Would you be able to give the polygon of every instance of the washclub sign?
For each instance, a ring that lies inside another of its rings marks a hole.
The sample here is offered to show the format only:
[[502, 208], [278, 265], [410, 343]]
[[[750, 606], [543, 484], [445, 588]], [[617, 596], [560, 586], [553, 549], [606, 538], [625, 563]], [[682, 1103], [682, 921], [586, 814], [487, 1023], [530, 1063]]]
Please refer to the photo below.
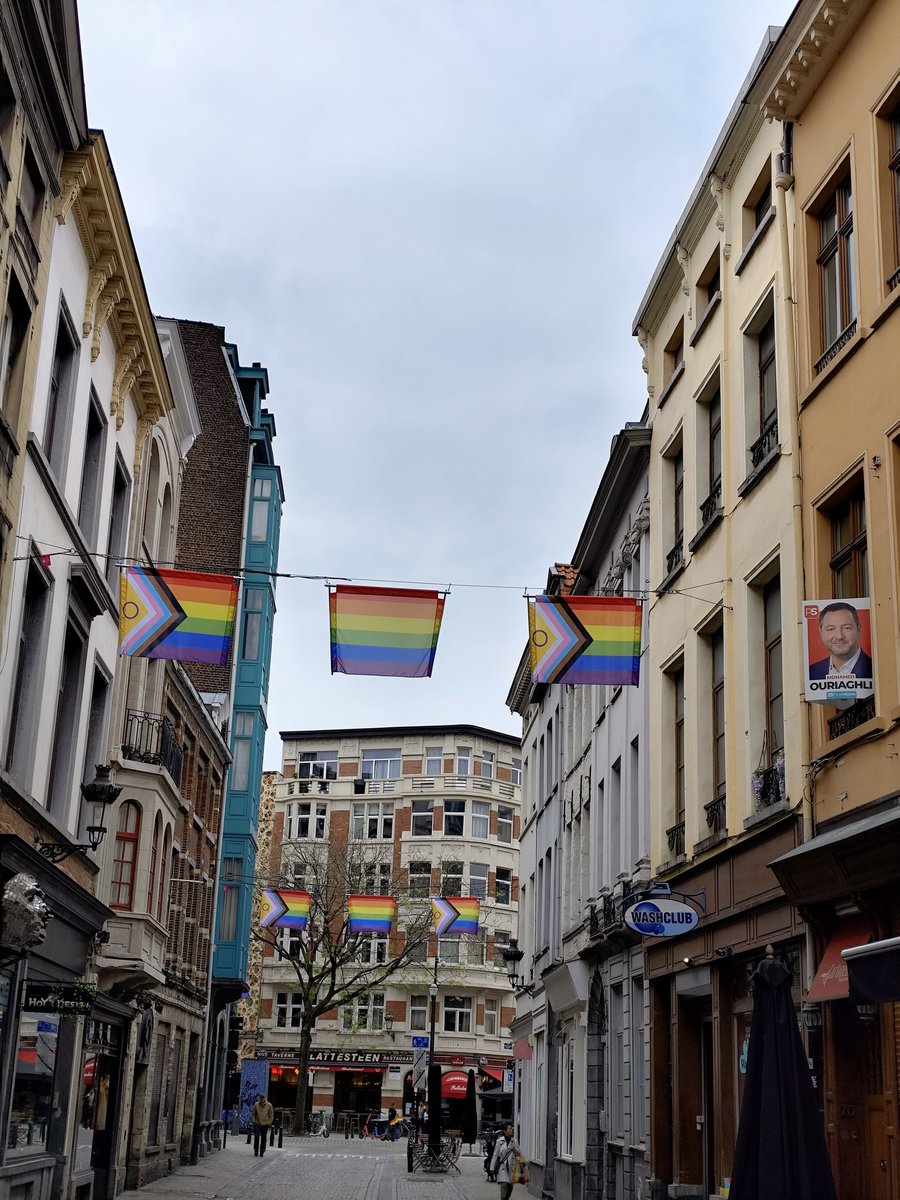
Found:
[[667, 895], [649, 895], [627, 908], [624, 914], [624, 923], [642, 936], [665, 937], [679, 936], [692, 930], [699, 924], [700, 914], [691, 905], [671, 898]]

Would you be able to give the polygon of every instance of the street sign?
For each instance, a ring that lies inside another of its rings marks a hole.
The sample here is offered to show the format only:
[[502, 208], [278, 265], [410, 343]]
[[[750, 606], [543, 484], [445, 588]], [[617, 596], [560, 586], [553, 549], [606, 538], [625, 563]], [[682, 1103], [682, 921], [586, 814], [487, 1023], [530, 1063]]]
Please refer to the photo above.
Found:
[[624, 923], [637, 932], [646, 936], [665, 937], [673, 937], [688, 932], [698, 925], [700, 917], [696, 910], [689, 905], [682, 902], [663, 898], [647, 898], [629, 907], [624, 914]]
[[414, 1092], [424, 1091], [427, 1086], [428, 1052], [427, 1048], [418, 1048], [414, 1051], [412, 1071], [412, 1087]]
[[411, 1038], [411, 1042], [413, 1049], [428, 1049], [430, 1041], [430, 1037], [426, 1035], [424, 1036], [414, 1036]]
[[514, 1091], [514, 1086], [515, 1072], [506, 1068], [503, 1072], [503, 1077], [502, 1092], [505, 1094], [512, 1094]]

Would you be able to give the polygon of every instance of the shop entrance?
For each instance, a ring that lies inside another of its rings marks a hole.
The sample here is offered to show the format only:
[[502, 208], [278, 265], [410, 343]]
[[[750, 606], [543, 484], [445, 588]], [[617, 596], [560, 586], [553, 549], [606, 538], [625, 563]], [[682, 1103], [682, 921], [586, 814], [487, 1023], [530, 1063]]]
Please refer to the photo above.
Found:
[[838, 1085], [831, 1101], [831, 1119], [836, 1132], [836, 1140], [831, 1142], [840, 1200], [891, 1200], [896, 1195], [892, 1173], [891, 1138], [888, 1133], [889, 1118], [885, 1087], [881, 1013], [890, 1009], [877, 1008], [863, 1020], [851, 1000], [838, 1000], [831, 1003], [832, 1027], [832, 1045], [837, 1052], [835, 1077]]
[[369, 1114], [373, 1113], [377, 1114], [381, 1112], [382, 1075], [380, 1071], [369, 1071], [337, 1070], [335, 1076], [334, 1113], [349, 1112]]

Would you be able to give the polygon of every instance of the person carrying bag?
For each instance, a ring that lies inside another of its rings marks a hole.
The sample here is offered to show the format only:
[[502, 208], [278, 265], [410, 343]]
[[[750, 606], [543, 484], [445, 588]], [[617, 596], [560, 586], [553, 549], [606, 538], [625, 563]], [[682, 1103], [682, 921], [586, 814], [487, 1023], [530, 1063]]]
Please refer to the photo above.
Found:
[[274, 1120], [274, 1108], [267, 1098], [260, 1093], [252, 1109], [251, 1118], [253, 1124], [254, 1142], [254, 1156], [260, 1156], [265, 1154], [269, 1132]]
[[513, 1172], [519, 1166], [520, 1152], [515, 1140], [512, 1124], [507, 1124], [504, 1128], [501, 1136], [497, 1139], [491, 1164], [491, 1173], [500, 1185], [500, 1200], [510, 1200], [514, 1183]]

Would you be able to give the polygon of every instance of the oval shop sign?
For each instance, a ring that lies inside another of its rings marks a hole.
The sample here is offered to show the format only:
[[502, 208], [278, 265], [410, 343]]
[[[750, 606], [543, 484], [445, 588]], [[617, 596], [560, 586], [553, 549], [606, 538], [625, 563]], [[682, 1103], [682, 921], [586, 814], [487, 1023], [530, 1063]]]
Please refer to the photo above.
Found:
[[664, 898], [647, 898], [629, 907], [624, 914], [624, 922], [631, 928], [644, 936], [671, 937], [688, 932], [695, 928], [700, 919], [697, 911], [688, 904]]

